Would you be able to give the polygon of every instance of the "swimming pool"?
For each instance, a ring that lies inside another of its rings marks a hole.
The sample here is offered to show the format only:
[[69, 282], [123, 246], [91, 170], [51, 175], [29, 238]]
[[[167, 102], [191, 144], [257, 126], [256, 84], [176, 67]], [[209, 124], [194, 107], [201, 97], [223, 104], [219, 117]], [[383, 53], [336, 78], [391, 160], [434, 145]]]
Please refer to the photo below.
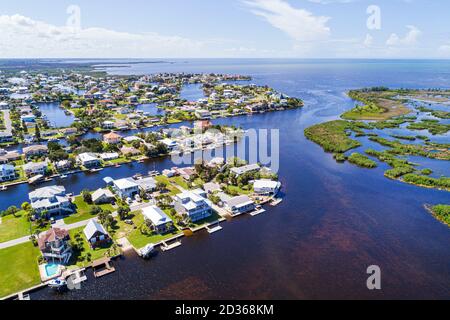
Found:
[[59, 270], [59, 265], [57, 264], [51, 263], [46, 265], [45, 264], [45, 269], [47, 277], [52, 277], [58, 274]]

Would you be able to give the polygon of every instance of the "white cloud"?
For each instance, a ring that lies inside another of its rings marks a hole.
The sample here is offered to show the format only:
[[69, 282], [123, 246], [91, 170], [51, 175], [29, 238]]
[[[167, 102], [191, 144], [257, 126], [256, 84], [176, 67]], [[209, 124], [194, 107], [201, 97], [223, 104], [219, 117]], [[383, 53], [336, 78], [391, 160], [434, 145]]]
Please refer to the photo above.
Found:
[[393, 47], [396, 46], [410, 46], [416, 44], [418, 39], [421, 36], [422, 32], [416, 27], [411, 25], [407, 26], [409, 30], [407, 34], [403, 38], [399, 37], [396, 33], [391, 34], [386, 43], [386, 45]]
[[292, 7], [288, 2], [281, 0], [243, 0], [244, 3], [251, 8], [251, 12], [254, 14], [262, 17], [274, 27], [281, 30], [294, 40], [303, 42], [324, 39], [330, 35], [330, 28], [326, 25], [330, 18], [322, 16], [315, 16], [309, 11]]
[[10, 57], [18, 58], [23, 57], [128, 57], [174, 57], [179, 56], [187, 57], [199, 55], [205, 51], [206, 43], [176, 36], [165, 36], [155, 33], [131, 33], [91, 27], [78, 30], [65, 26], [57, 26], [17, 14], [15, 15], [0, 15], [0, 56], [5, 58]]

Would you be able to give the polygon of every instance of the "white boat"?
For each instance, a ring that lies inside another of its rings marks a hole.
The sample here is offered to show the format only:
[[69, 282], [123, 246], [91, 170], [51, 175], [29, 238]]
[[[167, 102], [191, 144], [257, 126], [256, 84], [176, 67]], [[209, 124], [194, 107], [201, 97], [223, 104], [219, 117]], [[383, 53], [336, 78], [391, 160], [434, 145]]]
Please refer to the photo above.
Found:
[[52, 288], [58, 289], [63, 287], [67, 285], [67, 284], [66, 280], [60, 279], [55, 279], [50, 281], [49, 280], [48, 285], [51, 289]]
[[2, 186], [0, 189], [0, 191], [6, 191], [7, 189], [7, 187], [6, 186]]
[[60, 179], [65, 179], [69, 176], [63, 174], [63, 175], [60, 176]]
[[155, 252], [155, 248], [153, 244], [148, 244], [148, 245], [141, 249], [140, 252], [141, 256], [144, 258], [148, 258]]

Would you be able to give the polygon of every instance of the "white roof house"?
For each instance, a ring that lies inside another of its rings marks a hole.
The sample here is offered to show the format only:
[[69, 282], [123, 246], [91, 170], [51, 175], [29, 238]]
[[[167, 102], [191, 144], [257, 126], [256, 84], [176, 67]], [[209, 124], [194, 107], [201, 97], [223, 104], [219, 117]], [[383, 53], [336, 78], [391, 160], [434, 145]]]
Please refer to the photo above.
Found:
[[156, 206], [150, 206], [143, 209], [142, 208], [142, 213], [146, 220], [150, 221], [155, 227], [167, 225], [165, 224], [172, 222], [172, 219], [158, 207]]
[[254, 171], [258, 171], [260, 170], [260, 166], [257, 164], [249, 164], [251, 165], [247, 165], [240, 167], [235, 167], [230, 169], [231, 172], [238, 176], [239, 176], [245, 173]]
[[267, 180], [255, 180], [253, 184], [254, 192], [258, 194], [275, 194], [280, 189], [281, 185], [281, 183], [277, 181]]
[[[178, 213], [186, 216], [190, 218], [192, 222], [195, 222], [206, 218], [212, 215], [212, 205], [211, 201], [203, 197], [199, 193], [192, 191], [185, 191], [181, 193], [174, 196], [175, 204], [175, 209]], [[205, 194], [203, 190], [201, 190], [201, 194]]]
[[247, 196], [246, 195], [242, 195], [240, 196], [239, 196], [227, 199], [224, 201], [226, 209], [233, 215], [236, 215], [248, 212], [254, 210], [255, 206], [254, 202]]
[[92, 200], [95, 204], [96, 203], [99, 201], [105, 201], [109, 199], [113, 199], [114, 197], [113, 193], [108, 189], [102, 189], [100, 188], [92, 193]]
[[130, 197], [131, 198], [135, 195], [139, 193], [139, 186], [134, 179], [130, 178], [126, 178], [124, 179], [114, 180], [113, 183], [113, 187], [114, 189], [121, 198], [126, 198]]
[[29, 193], [29, 197], [31, 204], [32, 208], [38, 212], [47, 211], [49, 215], [56, 213], [68, 212], [72, 212], [71, 204], [69, 199], [66, 195], [66, 189], [62, 186], [48, 186], [50, 187], [39, 188], [34, 191]]
[[135, 183], [138, 184], [141, 189], [147, 192], [150, 191], [152, 191], [156, 189], [156, 185], [157, 183], [155, 179], [151, 177], [148, 177], [146, 178], [135, 180]]

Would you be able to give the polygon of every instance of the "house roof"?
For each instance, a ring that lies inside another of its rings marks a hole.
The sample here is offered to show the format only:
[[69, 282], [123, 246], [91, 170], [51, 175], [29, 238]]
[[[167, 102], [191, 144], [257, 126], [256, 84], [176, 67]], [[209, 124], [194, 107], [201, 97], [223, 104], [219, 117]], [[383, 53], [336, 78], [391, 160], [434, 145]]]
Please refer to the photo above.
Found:
[[237, 208], [250, 204], [254, 203], [248, 196], [244, 195], [240, 196], [234, 197], [225, 201], [229, 207], [237, 207]]
[[102, 234], [107, 235], [107, 233], [103, 226], [99, 223], [93, 219], [91, 220], [90, 220], [86, 226], [83, 231], [87, 239], [89, 240], [98, 232]]
[[138, 185], [133, 178], [126, 178], [124, 179], [114, 180], [114, 185], [119, 189], [123, 190], [125, 189], [138, 187]]
[[48, 242], [52, 242], [58, 240], [62, 240], [69, 236], [69, 232], [67, 230], [58, 228], [53, 228], [51, 229], [46, 231], [40, 234], [38, 240], [38, 244], [40, 249], [42, 250], [45, 248], [45, 244]]
[[64, 186], [50, 186], [46, 187], [40, 188], [34, 191], [29, 193], [29, 197], [35, 199], [46, 199], [54, 197], [56, 195], [64, 195], [66, 190]]
[[279, 188], [281, 182], [269, 180], [255, 180], [254, 183], [254, 188], [257, 189], [263, 189], [267, 188], [270, 189], [275, 189]]
[[82, 162], [91, 161], [96, 161], [98, 160], [97, 156], [93, 153], [81, 153], [83, 154], [79, 154], [78, 157]]
[[23, 169], [26, 170], [40, 169], [44, 167], [47, 167], [47, 163], [45, 162], [29, 162], [24, 165], [23, 164]]
[[172, 222], [172, 219], [158, 207], [156, 206], [150, 206], [143, 209], [142, 208], [142, 213], [146, 219], [150, 220], [155, 226], [158, 226], [163, 225], [169, 222]]
[[102, 189], [100, 188], [92, 193], [92, 199], [94, 202], [103, 197], [104, 196], [108, 198], [113, 198], [114, 196], [112, 192], [110, 190], [106, 189]]
[[110, 132], [110, 133], [104, 135], [104, 139], [106, 140], [110, 140], [121, 139], [122, 137], [118, 134], [114, 132]]
[[246, 172], [258, 170], [260, 169], [260, 166], [257, 164], [249, 164], [251, 165], [247, 165], [240, 167], [234, 167], [229, 170], [238, 175], [240, 175], [246, 173]]

